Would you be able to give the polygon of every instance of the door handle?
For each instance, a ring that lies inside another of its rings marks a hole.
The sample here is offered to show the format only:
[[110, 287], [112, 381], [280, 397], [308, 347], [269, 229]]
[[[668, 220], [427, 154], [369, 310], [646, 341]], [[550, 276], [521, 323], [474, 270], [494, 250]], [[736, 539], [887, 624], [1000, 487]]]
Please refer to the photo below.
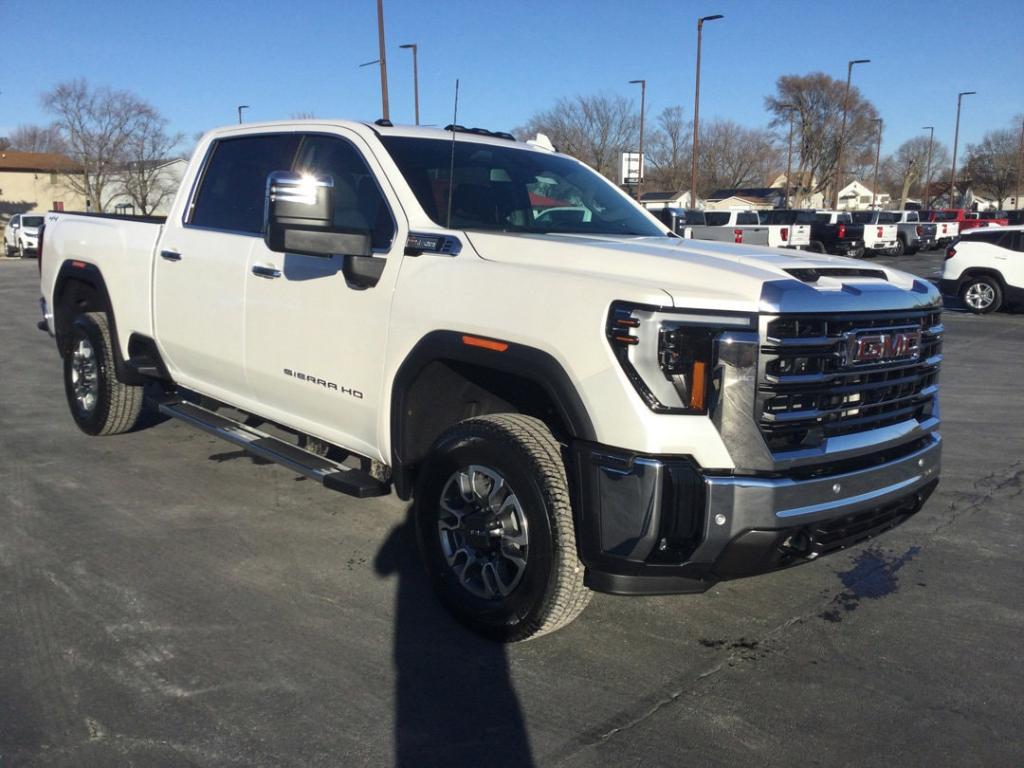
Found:
[[180, 261], [182, 257], [180, 253], [174, 251], [168, 250], [161, 250], [160, 255], [164, 260], [176, 262], [176, 261]]
[[272, 267], [258, 266], [252, 266], [252, 274], [265, 278], [270, 279], [280, 278], [281, 274], [281, 270]]

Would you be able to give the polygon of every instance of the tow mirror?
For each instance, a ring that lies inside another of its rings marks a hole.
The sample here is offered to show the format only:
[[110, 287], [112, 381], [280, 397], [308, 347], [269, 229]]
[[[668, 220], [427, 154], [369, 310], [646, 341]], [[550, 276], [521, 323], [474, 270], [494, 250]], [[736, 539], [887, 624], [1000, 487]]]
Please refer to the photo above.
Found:
[[332, 177], [318, 177], [308, 173], [300, 174], [288, 171], [276, 171], [268, 174], [265, 203], [264, 239], [268, 248], [275, 252], [327, 257], [335, 255], [354, 256], [372, 256], [371, 233], [367, 231], [340, 230], [333, 225], [334, 202], [334, 183]]

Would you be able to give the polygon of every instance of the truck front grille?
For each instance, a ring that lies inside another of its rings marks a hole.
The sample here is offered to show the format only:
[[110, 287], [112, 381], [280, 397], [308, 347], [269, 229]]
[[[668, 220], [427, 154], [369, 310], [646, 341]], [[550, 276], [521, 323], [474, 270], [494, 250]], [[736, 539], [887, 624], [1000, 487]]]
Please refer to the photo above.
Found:
[[[819, 446], [824, 438], [862, 432], [913, 419], [924, 420], [931, 415], [941, 359], [943, 328], [940, 309], [895, 313], [864, 313], [829, 316], [784, 315], [762, 319], [758, 389], [755, 415], [764, 438], [773, 453]], [[862, 360], [857, 349], [858, 340], [884, 348], [876, 360]]]

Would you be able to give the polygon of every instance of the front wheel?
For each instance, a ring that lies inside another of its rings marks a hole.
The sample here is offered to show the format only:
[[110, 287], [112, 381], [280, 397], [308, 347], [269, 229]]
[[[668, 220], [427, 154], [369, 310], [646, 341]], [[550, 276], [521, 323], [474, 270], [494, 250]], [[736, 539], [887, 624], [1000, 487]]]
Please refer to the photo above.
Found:
[[559, 629], [574, 620], [589, 602], [590, 593], [583, 583], [583, 567], [578, 558], [568, 487], [559, 445], [542, 421], [515, 413], [468, 419], [451, 427], [436, 441], [420, 474], [415, 501], [416, 536], [432, 583], [440, 599], [459, 620], [482, 635], [504, 642], [522, 641]]
[[143, 407], [143, 387], [124, 384], [116, 378], [112, 339], [106, 314], [98, 311], [78, 316], [71, 325], [64, 354], [64, 381], [67, 400], [75, 423], [85, 433], [91, 435], [106, 435], [122, 433], [131, 430], [137, 423]]
[[987, 314], [998, 310], [1002, 303], [1002, 293], [1001, 286], [994, 278], [987, 276], [971, 277], [962, 284], [960, 296], [969, 311], [976, 314]]

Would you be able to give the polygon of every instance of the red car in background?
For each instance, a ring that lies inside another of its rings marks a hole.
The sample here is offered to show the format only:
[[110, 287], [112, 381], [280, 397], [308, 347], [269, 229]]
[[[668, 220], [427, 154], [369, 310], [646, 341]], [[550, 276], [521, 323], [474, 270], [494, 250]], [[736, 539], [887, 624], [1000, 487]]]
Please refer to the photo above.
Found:
[[984, 212], [968, 211], [964, 209], [944, 209], [935, 212], [954, 216], [947, 220], [959, 222], [959, 228], [961, 232], [973, 228], [996, 225], [1001, 226], [1007, 226], [1009, 222], [1004, 212]]

